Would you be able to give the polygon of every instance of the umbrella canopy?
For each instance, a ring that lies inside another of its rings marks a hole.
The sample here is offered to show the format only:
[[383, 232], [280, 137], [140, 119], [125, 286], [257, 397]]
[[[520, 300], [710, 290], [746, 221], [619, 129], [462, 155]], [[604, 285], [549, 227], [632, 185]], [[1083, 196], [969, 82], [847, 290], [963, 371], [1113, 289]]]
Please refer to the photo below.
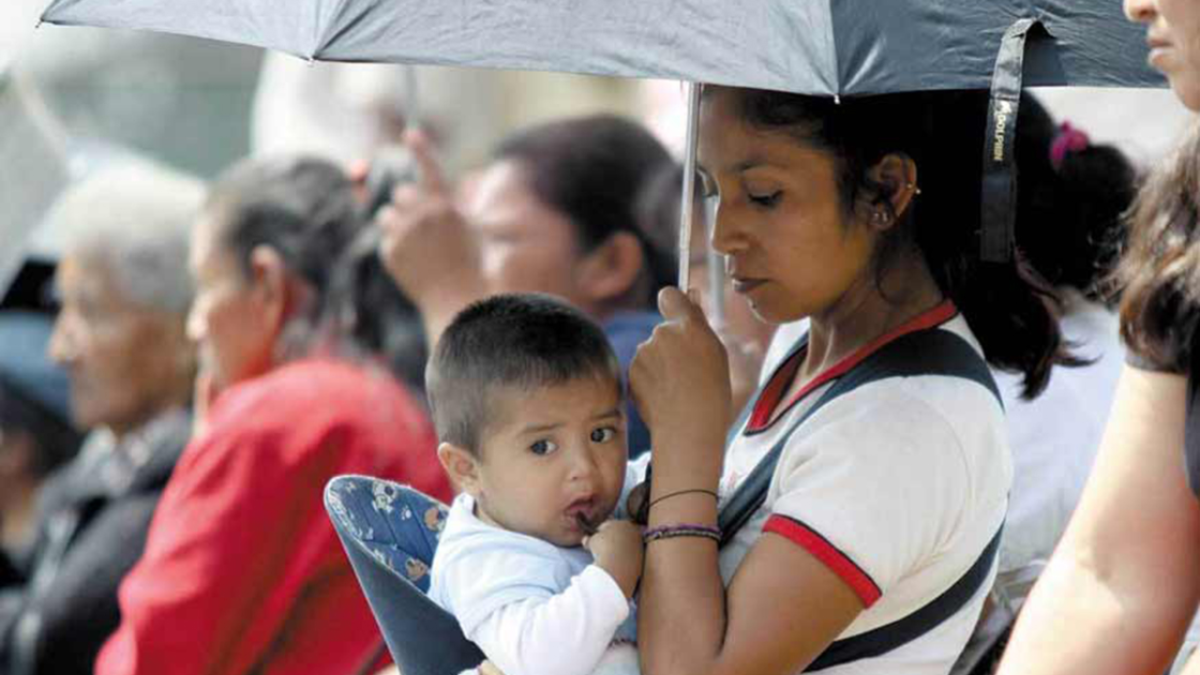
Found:
[[547, 3], [541, 0], [464, 0], [452, 3], [402, 0], [53, 0], [42, 17], [47, 22], [163, 31], [260, 46], [318, 60], [399, 62], [556, 71], [616, 76], [665, 78], [837, 96], [935, 89], [987, 89], [1005, 29], [1021, 18], [1036, 19], [1053, 39], [1035, 44], [1029, 52], [1026, 85], [1146, 86], [1161, 82], [1146, 65], [1146, 49], [1140, 29], [1127, 23], [1116, 0], [860, 0], [757, 0], [746, 4], [706, 0], [616, 0]]
[[[1147, 66], [1148, 49], [1140, 28], [1126, 21], [1116, 0], [757, 0], [748, 4], [706, 0], [606, 0], [547, 3], [540, 0], [462, 0], [451, 4], [416, 0], [206, 0], [53, 0], [42, 18], [48, 22], [158, 30], [262, 46], [312, 59], [420, 63], [561, 71], [614, 76], [666, 78], [836, 97], [950, 89], [991, 89], [992, 97], [984, 150], [981, 255], [987, 261], [1006, 263], [1012, 256], [1016, 195], [1012, 150], [1022, 86], [1161, 86], [1164, 80]], [[681, 205], [680, 261], [687, 259], [698, 94], [691, 92], [688, 163]], [[688, 267], [682, 263], [679, 286], [687, 288]]]

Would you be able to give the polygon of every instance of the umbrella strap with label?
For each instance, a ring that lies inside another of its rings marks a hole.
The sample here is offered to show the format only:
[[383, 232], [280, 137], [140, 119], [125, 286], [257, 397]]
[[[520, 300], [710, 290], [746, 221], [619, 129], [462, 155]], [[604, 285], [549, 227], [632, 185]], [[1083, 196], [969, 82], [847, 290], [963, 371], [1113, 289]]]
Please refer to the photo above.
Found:
[[984, 151], [981, 211], [981, 257], [984, 262], [1005, 263], [1011, 260], [1014, 241], [1016, 198], [1016, 165], [1014, 159], [1015, 142], [1024, 70], [1026, 47], [1031, 30], [1042, 25], [1036, 19], [1025, 18], [1015, 22], [1006, 32], [1002, 41], [993, 74]]

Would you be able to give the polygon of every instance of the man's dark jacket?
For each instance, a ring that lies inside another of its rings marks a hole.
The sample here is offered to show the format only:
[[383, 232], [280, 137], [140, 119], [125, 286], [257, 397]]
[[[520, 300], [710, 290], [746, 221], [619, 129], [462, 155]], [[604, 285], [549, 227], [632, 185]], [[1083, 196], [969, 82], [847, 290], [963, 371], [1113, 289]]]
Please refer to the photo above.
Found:
[[121, 581], [141, 556], [154, 509], [190, 434], [191, 418], [179, 409], [159, 417], [122, 441], [120, 448], [90, 441], [77, 458], [57, 472], [48, 482], [40, 498], [38, 533], [32, 557], [17, 582], [0, 589], [0, 675], [90, 675], [97, 653], [121, 621], [116, 594]]

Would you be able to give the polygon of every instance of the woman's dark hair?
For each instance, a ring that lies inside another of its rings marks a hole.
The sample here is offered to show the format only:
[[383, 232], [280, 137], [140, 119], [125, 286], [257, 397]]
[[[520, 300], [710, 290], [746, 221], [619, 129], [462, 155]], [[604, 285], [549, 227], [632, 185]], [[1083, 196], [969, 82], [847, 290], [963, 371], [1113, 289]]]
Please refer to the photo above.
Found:
[[0, 429], [7, 433], [25, 433], [31, 438], [35, 447], [32, 469], [38, 477], [44, 477], [75, 456], [82, 442], [82, 436], [70, 422], [25, 394], [7, 379], [0, 377]]
[[631, 121], [611, 115], [597, 115], [545, 123], [517, 133], [501, 142], [494, 154], [496, 161], [511, 160], [520, 163], [532, 191], [542, 203], [561, 213], [575, 225], [579, 245], [585, 253], [602, 244], [617, 232], [630, 232], [640, 241], [645, 261], [644, 279], [630, 289], [632, 297], [622, 299], [628, 306], [654, 308], [657, 290], [674, 282], [676, 264], [671, 239], [660, 232], [648, 232], [638, 226], [637, 201], [643, 186], [663, 166], [672, 162], [668, 152], [646, 129]]
[[339, 263], [333, 277], [325, 325], [331, 334], [348, 336], [353, 345], [380, 358], [394, 376], [415, 392], [423, 392], [426, 363], [428, 359], [428, 347], [421, 316], [415, 305], [388, 273], [379, 256], [379, 233], [372, 225], [367, 227], [349, 247]]
[[[280, 159], [249, 159], [238, 163], [217, 179], [211, 190], [206, 211], [217, 219], [224, 241], [249, 274], [253, 249], [264, 245], [278, 252], [290, 272], [304, 282], [312, 294], [311, 302], [293, 322], [283, 340], [286, 357], [308, 351], [319, 337], [342, 351], [366, 353], [403, 364], [413, 355], [387, 353], [395, 344], [411, 347], [411, 332], [396, 323], [402, 317], [415, 321], [415, 311], [375, 258], [374, 247], [369, 251], [351, 244], [375, 236], [355, 199], [351, 181], [339, 167], [325, 160], [303, 157]], [[420, 349], [421, 366], [398, 370], [402, 380], [409, 381], [409, 371], [420, 372], [424, 363], [424, 346]]]
[[760, 90], [735, 90], [743, 119], [756, 128], [787, 132], [801, 143], [829, 153], [836, 163], [839, 195], [846, 213], [855, 213], [863, 204], [890, 209], [889, 186], [872, 180], [868, 171], [889, 154], [905, 154], [917, 164], [920, 193], [876, 249], [875, 272], [878, 284], [899, 251], [914, 245], [923, 255], [937, 284], [962, 312], [982, 346], [988, 362], [997, 368], [1024, 374], [1023, 396], [1033, 398], [1045, 388], [1053, 365], [1079, 363], [1069, 353], [1061, 336], [1052, 289], [1038, 276], [1018, 250], [1008, 264], [982, 262], [980, 255], [982, 157], [988, 99], [986, 92], [920, 92], [835, 100]]
[[1196, 129], [1169, 159], [1148, 177], [1135, 203], [1131, 216], [1128, 248], [1118, 268], [1118, 281], [1122, 284], [1121, 329], [1123, 339], [1132, 351], [1154, 367], [1179, 372], [1188, 372], [1192, 355], [1192, 340], [1200, 313], [1200, 161], [1200, 129]]
[[[1092, 144], [1082, 133], [1057, 123], [1034, 96], [1027, 93], [1022, 97], [1016, 143], [1016, 155], [1019, 172], [1017, 245], [1040, 275], [1053, 286], [1073, 288], [1092, 300], [1110, 304], [1117, 299], [1118, 290], [1111, 280], [1125, 237], [1124, 216], [1136, 196], [1138, 175], [1134, 167], [1121, 151], [1112, 146]], [[1053, 157], [1056, 144], [1060, 144], [1058, 161]], [[1070, 147], [1072, 137], [1081, 141], [1077, 147]]]

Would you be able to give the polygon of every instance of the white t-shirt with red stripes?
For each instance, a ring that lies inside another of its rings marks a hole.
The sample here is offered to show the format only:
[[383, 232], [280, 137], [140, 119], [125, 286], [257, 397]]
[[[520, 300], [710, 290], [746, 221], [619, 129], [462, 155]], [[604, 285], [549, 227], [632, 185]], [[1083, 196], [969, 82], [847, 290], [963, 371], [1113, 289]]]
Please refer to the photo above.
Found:
[[[766, 532], [782, 536], [811, 553], [842, 578], [860, 598], [866, 608], [838, 639], [848, 638], [896, 621], [929, 603], [967, 573], [1004, 521], [1012, 470], [1002, 408], [988, 388], [964, 378], [930, 375], [879, 380], [859, 387], [829, 402], [790, 437], [776, 468], [765, 503], [720, 555], [720, 567], [726, 585], [753, 543]], [[914, 330], [933, 327], [954, 332], [981, 352], [965, 321], [948, 301], [858, 352], [816, 378], [776, 414], [800, 359], [795, 357], [778, 365], [763, 396], [727, 451], [720, 493], [723, 503], [763, 457], [837, 378], [889, 341]], [[830, 674], [940, 675], [948, 672], [973, 630], [995, 570], [985, 585], [966, 606], [934, 630], [886, 654], [825, 669]]]

